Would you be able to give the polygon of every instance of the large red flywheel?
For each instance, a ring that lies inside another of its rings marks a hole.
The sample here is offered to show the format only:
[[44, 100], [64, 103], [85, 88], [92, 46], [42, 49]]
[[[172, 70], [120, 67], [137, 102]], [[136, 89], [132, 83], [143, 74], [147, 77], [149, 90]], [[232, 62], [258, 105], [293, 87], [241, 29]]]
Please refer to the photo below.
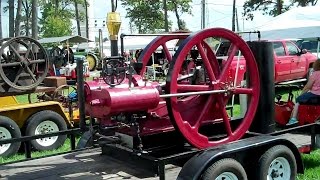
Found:
[[[139, 62], [143, 63], [142, 68], [139, 74], [143, 76], [146, 71], [146, 67], [148, 63], [151, 59], [153, 54], [158, 48], [162, 48], [164, 53], [165, 58], [170, 62], [171, 62], [174, 54], [170, 53], [166, 43], [173, 40], [179, 40], [178, 42], [187, 38], [189, 34], [185, 33], [181, 33], [177, 32], [179, 33], [175, 33], [163, 36], [159, 36], [152, 40], [143, 50], [141, 54], [138, 59], [138, 63]], [[208, 57], [212, 58], [210, 59], [215, 59], [215, 57], [214, 53], [207, 43], [205, 42], [204, 41], [203, 45], [208, 51], [206, 52]], [[209, 63], [215, 63], [211, 65], [214, 67], [214, 73], [218, 73], [219, 70], [217, 61], [216, 60]], [[185, 68], [189, 68], [194, 66], [194, 62], [192, 62]]]
[[168, 48], [166, 43], [173, 40], [177, 40], [184, 39], [189, 36], [187, 35], [189, 34], [172, 34], [168, 36], [161, 36], [157, 37], [150, 42], [143, 50], [140, 56], [139, 57], [138, 62], [142, 62], [142, 68], [140, 72], [140, 75], [143, 75], [146, 71], [146, 67], [151, 58], [153, 53], [159, 48], [162, 48], [164, 53], [165, 58], [170, 62], [172, 60], [172, 56]]
[[[253, 120], [258, 105], [260, 88], [260, 83], [257, 66], [253, 55], [249, 47], [243, 39], [233, 32], [222, 28], [206, 29], [188, 36], [179, 47], [171, 61], [166, 83], [166, 94], [175, 94], [184, 93], [187, 95], [181, 96], [173, 96], [167, 99], [168, 111], [173, 124], [177, 130], [181, 133], [190, 144], [200, 149], [223, 144], [240, 139], [248, 130]], [[234, 124], [226, 109], [227, 104], [233, 95], [238, 95], [240, 94], [247, 95], [248, 99], [247, 109], [243, 117]], [[246, 67], [246, 72], [249, 78], [246, 86], [239, 86], [235, 83], [230, 82], [230, 70], [233, 63], [240, 59], [236, 57], [241, 52], [241, 61], [245, 61]], [[187, 83], [179, 80], [181, 76], [181, 70], [185, 61], [190, 53], [194, 49], [198, 50], [200, 58], [193, 69], [192, 75], [194, 80]], [[217, 58], [208, 44], [213, 44], [218, 39], [223, 39], [231, 43], [227, 56], [219, 64]], [[213, 128], [215, 127], [223, 127], [221, 128]]]

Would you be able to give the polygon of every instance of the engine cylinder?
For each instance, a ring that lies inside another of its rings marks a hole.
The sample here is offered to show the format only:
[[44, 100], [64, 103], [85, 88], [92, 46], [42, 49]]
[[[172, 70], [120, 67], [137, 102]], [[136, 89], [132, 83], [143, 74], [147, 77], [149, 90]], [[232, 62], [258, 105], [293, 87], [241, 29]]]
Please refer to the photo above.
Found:
[[95, 98], [92, 99], [90, 105], [94, 108], [98, 106], [101, 111], [103, 108], [103, 112], [99, 112], [99, 114], [103, 114], [104, 116], [109, 115], [113, 115], [122, 112], [130, 112], [145, 111], [157, 107], [160, 101], [159, 92], [157, 88], [152, 86], [144, 86], [146, 87], [123, 88], [124, 87], [104, 88], [100, 90], [94, 90], [90, 92]]

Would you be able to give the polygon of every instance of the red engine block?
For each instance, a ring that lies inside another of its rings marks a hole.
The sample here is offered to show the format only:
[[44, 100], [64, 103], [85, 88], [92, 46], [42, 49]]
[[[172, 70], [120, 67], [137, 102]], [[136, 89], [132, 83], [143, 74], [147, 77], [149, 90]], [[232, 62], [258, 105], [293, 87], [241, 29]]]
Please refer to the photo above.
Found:
[[117, 122], [112, 120], [112, 117], [120, 114], [124, 112], [133, 114], [136, 113], [145, 113], [145, 118], [139, 120], [141, 135], [153, 134], [170, 131], [174, 129], [171, 124], [168, 115], [166, 104], [159, 96], [158, 83], [145, 83], [139, 75], [133, 75], [132, 87], [130, 89], [129, 86], [128, 79], [118, 86], [112, 87], [104, 83], [103, 79], [97, 79], [93, 81], [89, 81], [85, 83], [86, 109], [86, 114], [98, 118], [98, 119], [102, 125], [107, 125], [114, 124]]

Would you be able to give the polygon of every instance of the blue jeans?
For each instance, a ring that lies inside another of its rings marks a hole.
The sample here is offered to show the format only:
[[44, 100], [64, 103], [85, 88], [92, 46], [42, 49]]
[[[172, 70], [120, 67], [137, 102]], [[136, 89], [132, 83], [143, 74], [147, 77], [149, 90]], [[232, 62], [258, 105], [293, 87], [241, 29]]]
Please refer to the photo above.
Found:
[[309, 102], [309, 100], [314, 99], [312, 98], [317, 98], [320, 96], [315, 94], [314, 94], [310, 92], [307, 92], [302, 94], [296, 98], [296, 103], [297, 101], [300, 105], [302, 102], [302, 104], [304, 103], [305, 104]]

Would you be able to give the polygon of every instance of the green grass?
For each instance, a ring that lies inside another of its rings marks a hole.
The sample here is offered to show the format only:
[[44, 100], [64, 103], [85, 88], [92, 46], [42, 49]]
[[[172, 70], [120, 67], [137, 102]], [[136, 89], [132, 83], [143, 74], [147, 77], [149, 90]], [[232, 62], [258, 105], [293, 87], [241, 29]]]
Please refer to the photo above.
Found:
[[[20, 95], [16, 96], [16, 98], [19, 104], [20, 103], [29, 103], [28, 99], [28, 95]], [[35, 96], [33, 93], [32, 97], [35, 98]]]
[[[60, 153], [67, 152], [71, 150], [71, 143], [69, 138], [67, 138], [64, 144], [59, 148], [54, 150], [40, 151], [36, 151], [32, 152], [31, 157], [33, 158], [42, 157], [46, 156]], [[8, 157], [0, 157], [0, 164], [16, 161], [23, 160], [25, 159], [25, 154], [22, 152], [15, 155]], [[77, 138], [76, 142], [78, 142], [79, 138]]]
[[320, 150], [315, 150], [317, 151], [314, 151], [310, 154], [306, 154], [302, 155], [302, 157], [304, 165], [305, 170], [304, 174], [299, 174], [297, 178], [297, 180], [319, 180], [320, 178]]

